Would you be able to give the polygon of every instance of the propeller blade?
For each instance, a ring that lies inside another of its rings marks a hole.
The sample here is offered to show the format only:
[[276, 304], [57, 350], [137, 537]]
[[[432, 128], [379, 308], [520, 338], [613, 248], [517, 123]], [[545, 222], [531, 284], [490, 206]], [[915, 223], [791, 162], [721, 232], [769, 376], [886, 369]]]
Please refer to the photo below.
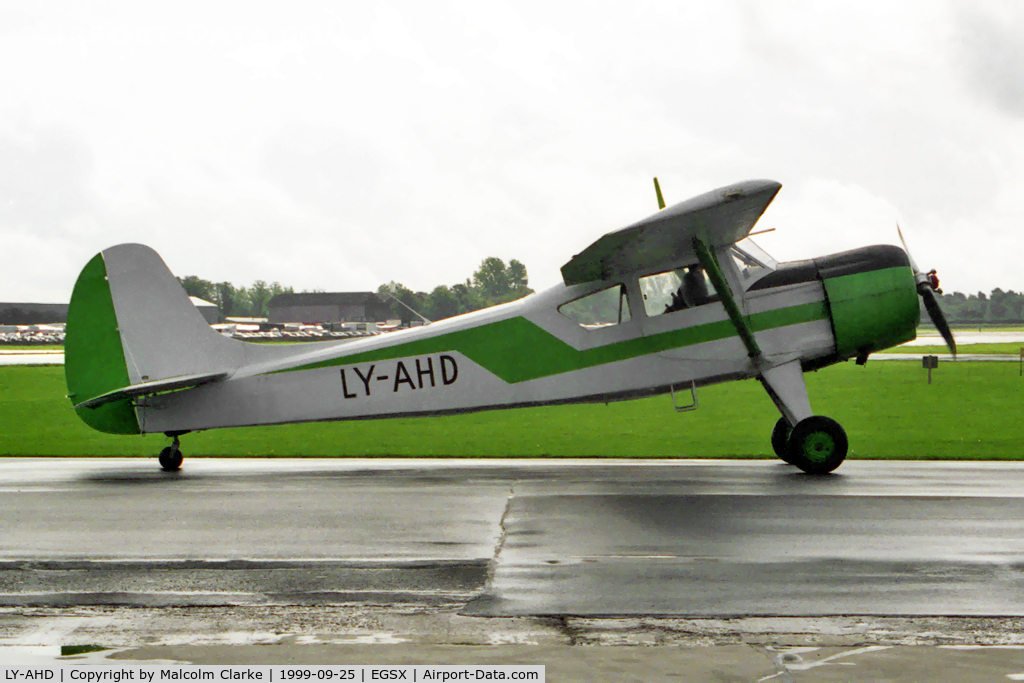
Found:
[[897, 231], [905, 252], [907, 255], [910, 262], [910, 265], [916, 277], [919, 272], [922, 272], [918, 268], [908, 248], [899, 226], [897, 221], [896, 228], [897, 226]]
[[910, 252], [897, 222], [896, 226], [904, 251], [907, 256], [917, 284], [917, 291], [923, 299], [925, 307], [932, 321], [944, 339], [954, 358], [957, 352], [954, 337], [936, 298], [935, 291], [937, 279], [933, 279], [929, 276], [934, 276], [935, 271], [926, 274], [919, 270]]
[[933, 291], [929, 288], [921, 288], [919, 292], [924, 301], [925, 307], [932, 321], [944, 339], [953, 356], [957, 355], [955, 340], [943, 313], [940, 307]]

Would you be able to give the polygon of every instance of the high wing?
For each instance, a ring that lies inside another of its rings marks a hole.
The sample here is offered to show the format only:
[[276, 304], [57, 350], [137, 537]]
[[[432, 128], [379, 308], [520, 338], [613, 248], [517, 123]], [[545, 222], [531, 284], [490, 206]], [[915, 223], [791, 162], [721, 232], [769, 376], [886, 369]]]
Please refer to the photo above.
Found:
[[780, 183], [769, 180], [751, 180], [723, 187], [676, 204], [634, 224], [603, 236], [563, 266], [561, 272], [566, 286], [614, 278], [629, 272], [698, 263], [698, 255], [694, 252], [693, 237], [712, 248], [735, 244], [746, 237], [781, 187]]

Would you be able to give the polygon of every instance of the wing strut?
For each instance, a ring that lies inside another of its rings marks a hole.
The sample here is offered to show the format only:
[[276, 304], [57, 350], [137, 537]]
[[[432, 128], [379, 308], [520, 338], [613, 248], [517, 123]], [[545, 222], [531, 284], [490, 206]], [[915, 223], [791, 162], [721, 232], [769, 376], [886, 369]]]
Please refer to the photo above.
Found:
[[738, 307], [714, 254], [698, 237], [693, 237], [693, 245], [695, 254], [707, 273], [716, 292], [719, 296], [732, 323], [748, 351], [748, 356], [754, 359], [760, 358], [762, 354], [750, 328]]
[[747, 349], [749, 357], [757, 364], [759, 371], [758, 378], [772, 400], [791, 428], [812, 415], [800, 360], [794, 360], [770, 367], [764, 358], [750, 328], [736, 303], [714, 254], [698, 237], [693, 237], [694, 251], [709, 277], [739, 335]]

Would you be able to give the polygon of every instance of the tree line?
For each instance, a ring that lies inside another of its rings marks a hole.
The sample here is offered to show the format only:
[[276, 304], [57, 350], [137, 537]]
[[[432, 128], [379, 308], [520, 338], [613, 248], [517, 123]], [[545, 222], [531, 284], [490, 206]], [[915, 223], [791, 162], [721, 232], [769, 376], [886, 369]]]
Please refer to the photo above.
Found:
[[[483, 260], [479, 268], [464, 282], [449, 286], [440, 284], [430, 292], [415, 292], [398, 282], [392, 281], [379, 287], [376, 294], [387, 304], [393, 318], [407, 322], [420, 319], [413, 311], [432, 321], [439, 320], [517, 299], [533, 292], [529, 287], [526, 266], [514, 258], [506, 265], [500, 258], [488, 257]], [[249, 287], [237, 287], [227, 281], [217, 283], [192, 275], [178, 279], [188, 295], [198, 297], [216, 305], [222, 316], [251, 317], [267, 317], [269, 300], [278, 294], [295, 292], [293, 288], [258, 280]]]
[[1024, 323], [1024, 292], [1006, 291], [996, 287], [988, 296], [983, 292], [968, 295], [958, 292], [947, 293], [941, 296], [940, 304], [949, 322], [965, 324], [987, 322]]
[[[533, 292], [529, 287], [526, 267], [520, 261], [513, 259], [507, 265], [499, 258], [487, 257], [469, 279], [453, 285], [439, 285], [430, 292], [415, 292], [394, 280], [379, 287], [377, 293], [387, 303], [393, 317], [408, 322], [419, 318], [410, 309], [432, 321], [439, 320], [514, 300]], [[282, 293], [294, 293], [294, 288], [258, 280], [248, 287], [238, 287], [228, 282], [213, 282], [192, 275], [178, 279], [187, 293], [215, 304], [223, 316], [264, 317], [268, 315], [267, 304], [272, 297]], [[957, 324], [994, 323], [1024, 323], [1024, 292], [995, 288], [989, 293], [965, 294], [957, 291], [940, 295], [940, 303], [950, 323]], [[405, 306], [395, 302], [395, 297]]]
[[188, 295], [198, 297], [216, 305], [222, 316], [249, 317], [267, 317], [268, 313], [267, 305], [271, 298], [281, 293], [294, 293], [293, 287], [284, 287], [277, 282], [269, 283], [258, 279], [249, 287], [237, 287], [228, 282], [216, 283], [190, 275], [178, 280]]
[[394, 318], [401, 318], [404, 322], [419, 319], [410, 309], [432, 321], [436, 321], [518, 299], [533, 292], [529, 287], [526, 267], [520, 261], [513, 259], [507, 265], [498, 257], [486, 257], [471, 277], [463, 282], [449, 286], [440, 284], [430, 292], [414, 292], [400, 283], [393, 281], [378, 287], [378, 295], [388, 303]]

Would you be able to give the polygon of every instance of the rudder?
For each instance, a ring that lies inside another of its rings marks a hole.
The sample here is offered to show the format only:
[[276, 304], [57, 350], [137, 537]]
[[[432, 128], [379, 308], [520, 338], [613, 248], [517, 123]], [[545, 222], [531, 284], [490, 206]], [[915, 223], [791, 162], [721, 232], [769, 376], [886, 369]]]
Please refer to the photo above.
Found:
[[[65, 344], [65, 377], [69, 398], [74, 406], [107, 392], [126, 386], [130, 383], [105, 266], [102, 254], [97, 254], [82, 270], [73, 289], [68, 311]], [[118, 434], [133, 434], [141, 432], [131, 400], [126, 399], [93, 408], [75, 408], [79, 417], [90, 426], [100, 431]]]

